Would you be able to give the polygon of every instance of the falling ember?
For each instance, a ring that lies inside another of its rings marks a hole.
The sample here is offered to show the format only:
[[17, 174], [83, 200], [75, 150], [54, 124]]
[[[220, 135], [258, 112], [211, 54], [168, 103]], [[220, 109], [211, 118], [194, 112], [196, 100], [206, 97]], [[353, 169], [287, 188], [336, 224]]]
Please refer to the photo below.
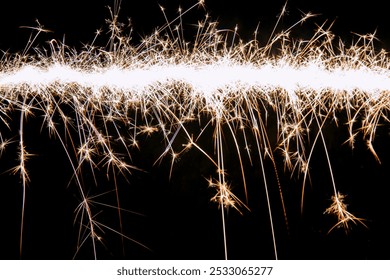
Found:
[[337, 215], [338, 221], [338, 223], [329, 230], [329, 232], [338, 227], [343, 227], [347, 231], [349, 228], [349, 222], [353, 222], [355, 224], [358, 222], [365, 226], [366, 226], [363, 222], [361, 218], [358, 218], [354, 216], [354, 215], [347, 211], [347, 206], [344, 202], [345, 196], [337, 192], [337, 196], [332, 196], [332, 205], [328, 208], [326, 209], [325, 213], [328, 214], [333, 214]]
[[[323, 26], [318, 27], [309, 41], [292, 41], [288, 36], [292, 27], [272, 37], [264, 47], [255, 38], [249, 42], [236, 41], [236, 30], [231, 33], [222, 33], [208, 17], [199, 23], [195, 42], [187, 44], [181, 34], [181, 22], [175, 30], [172, 21], [135, 47], [118, 27], [115, 15], [110, 26], [111, 33], [110, 43], [116, 47], [108, 49], [88, 46], [80, 53], [54, 41], [49, 42], [51, 55], [37, 51], [35, 55], [7, 55], [0, 63], [0, 119], [6, 126], [13, 111], [20, 111], [19, 135], [11, 139], [4, 139], [0, 130], [0, 156], [13, 141], [19, 143], [19, 163], [12, 171], [22, 177], [24, 207], [26, 186], [28, 182], [29, 147], [24, 144], [24, 120], [40, 115], [49, 132], [65, 149], [81, 201], [76, 212], [81, 225], [78, 246], [82, 246], [88, 239], [93, 245], [95, 259], [97, 256], [96, 247], [107, 230], [145, 246], [115, 229], [107, 226], [95, 219], [96, 204], [81, 180], [85, 162], [93, 169], [111, 174], [118, 197], [115, 175], [137, 172], [138, 167], [131, 163], [132, 148], [138, 147], [141, 135], [159, 134], [164, 140], [164, 151], [156, 162], [165, 157], [171, 161], [171, 175], [175, 163], [186, 150], [195, 149], [211, 162], [216, 171], [214, 178], [207, 179], [215, 194], [210, 200], [219, 204], [223, 221], [225, 257], [228, 258], [228, 244], [226, 240], [225, 211], [230, 207], [245, 215], [247, 197], [238, 198], [230, 187], [226, 170], [224, 135], [228, 133], [233, 139], [233, 146], [228, 148], [237, 153], [244, 193], [247, 194], [246, 171], [242, 163], [244, 157], [260, 162], [259, 172], [264, 180], [259, 184], [265, 188], [275, 255], [277, 259], [277, 242], [273, 225], [272, 207], [268, 192], [270, 188], [278, 188], [283, 205], [283, 185], [269, 186], [264, 166], [264, 160], [271, 160], [278, 177], [275, 154], [282, 152], [285, 168], [303, 176], [302, 207], [314, 146], [323, 145], [332, 182], [332, 205], [324, 212], [338, 216], [338, 222], [332, 230], [341, 226], [349, 228], [351, 222], [364, 224], [363, 220], [348, 212], [343, 201], [345, 196], [339, 193], [332, 169], [332, 160], [329, 156], [323, 130], [324, 123], [331, 119], [337, 121], [338, 112], [346, 112], [349, 137], [346, 141], [352, 146], [357, 135], [361, 133], [374, 157], [379, 161], [373, 145], [377, 126], [380, 121], [389, 121], [386, 115], [390, 102], [390, 62], [385, 51], [376, 52], [373, 45], [374, 35], [362, 36], [354, 45], [347, 47], [336, 42], [330, 31]], [[274, 112], [277, 119], [277, 148], [270, 144], [265, 117], [267, 110]], [[211, 126], [215, 132], [210, 142], [214, 145], [214, 153], [210, 153], [199, 141], [206, 126]], [[72, 138], [75, 130], [77, 137], [72, 140], [73, 149], [65, 145], [65, 138]], [[189, 124], [198, 121], [201, 131], [192, 131]], [[24, 229], [22, 217], [20, 245], [22, 250]], [[307, 13], [298, 23], [304, 22], [313, 15]], [[314, 138], [307, 142], [310, 130], [315, 132]], [[251, 148], [246, 143], [250, 137], [255, 144]], [[118, 198], [116, 207], [120, 218], [121, 210]], [[44, 30], [38, 27], [38, 34]], [[177, 137], [180, 132], [184, 137]], [[121, 146], [117, 152], [118, 142]]]

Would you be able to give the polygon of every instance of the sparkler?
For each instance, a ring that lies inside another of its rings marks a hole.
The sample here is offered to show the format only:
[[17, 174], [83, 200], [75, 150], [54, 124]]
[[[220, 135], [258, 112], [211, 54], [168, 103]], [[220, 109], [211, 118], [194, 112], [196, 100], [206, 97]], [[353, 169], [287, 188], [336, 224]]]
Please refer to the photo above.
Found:
[[[0, 121], [7, 127], [13, 111], [20, 111], [19, 135], [11, 140], [0, 135], [0, 155], [14, 140], [19, 146], [18, 164], [11, 172], [20, 175], [23, 188], [23, 208], [26, 200], [25, 190], [29, 180], [28, 171], [29, 150], [25, 144], [24, 121], [37, 115], [43, 116], [43, 124], [65, 150], [81, 201], [75, 212], [80, 224], [78, 248], [90, 241], [97, 259], [96, 247], [105, 231], [111, 231], [142, 246], [147, 247], [123, 234], [121, 229], [115, 229], [98, 221], [91, 205], [99, 205], [82, 181], [82, 169], [89, 166], [93, 173], [104, 170], [112, 179], [117, 198], [116, 207], [120, 221], [122, 212], [116, 180], [118, 174], [130, 174], [138, 169], [131, 161], [132, 148], [140, 148], [139, 137], [143, 134], [158, 134], [165, 141], [165, 149], [156, 162], [168, 158], [171, 162], [171, 178], [175, 162], [189, 149], [196, 149], [215, 166], [217, 176], [208, 179], [209, 186], [216, 190], [211, 200], [219, 204], [223, 223], [225, 257], [228, 258], [228, 243], [226, 238], [225, 213], [229, 207], [243, 213], [248, 199], [244, 158], [260, 162], [258, 173], [262, 174], [268, 208], [275, 255], [277, 259], [277, 243], [273, 226], [272, 205], [268, 192], [271, 187], [278, 187], [283, 206], [283, 185], [270, 186], [264, 166], [265, 159], [271, 161], [277, 177], [279, 172], [274, 157], [281, 153], [284, 159], [285, 169], [303, 176], [301, 207], [302, 208], [314, 148], [322, 143], [328, 164], [334, 194], [331, 205], [325, 212], [338, 216], [338, 225], [348, 229], [350, 222], [364, 224], [363, 220], [348, 212], [334, 178], [323, 130], [325, 123], [330, 120], [337, 122], [339, 112], [346, 113], [349, 138], [345, 140], [353, 147], [355, 138], [361, 133], [374, 157], [380, 161], [374, 149], [373, 142], [378, 124], [388, 120], [386, 113], [389, 107], [390, 77], [388, 56], [384, 51], [375, 52], [374, 35], [361, 36], [355, 44], [346, 46], [336, 40], [328, 27], [321, 24], [308, 41], [289, 39], [289, 33], [294, 27], [312, 17], [311, 13], [305, 14], [300, 21], [280, 33], [271, 36], [267, 44], [262, 47], [257, 40], [257, 30], [252, 41], [246, 42], [237, 39], [237, 29], [222, 33], [208, 16], [199, 22], [194, 42], [185, 42], [182, 26], [182, 16], [194, 7], [204, 5], [202, 0], [172, 21], [167, 20], [165, 25], [135, 47], [117, 21], [118, 5], [109, 24], [111, 34], [108, 49], [90, 45], [79, 53], [54, 40], [49, 43], [50, 51], [36, 50], [35, 56], [28, 54], [33, 43], [29, 43], [23, 53], [3, 57], [0, 68]], [[227, 175], [225, 159], [225, 135], [233, 139], [231, 149], [236, 152], [246, 197], [239, 198], [232, 192]], [[267, 117], [272, 111], [277, 117], [277, 144], [271, 143], [267, 128]], [[210, 153], [200, 142], [204, 132], [210, 126], [213, 130], [214, 153]], [[20, 251], [23, 243], [23, 209], [20, 234]], [[189, 128], [196, 122], [200, 129], [197, 133]], [[38, 25], [35, 38], [45, 29]]]

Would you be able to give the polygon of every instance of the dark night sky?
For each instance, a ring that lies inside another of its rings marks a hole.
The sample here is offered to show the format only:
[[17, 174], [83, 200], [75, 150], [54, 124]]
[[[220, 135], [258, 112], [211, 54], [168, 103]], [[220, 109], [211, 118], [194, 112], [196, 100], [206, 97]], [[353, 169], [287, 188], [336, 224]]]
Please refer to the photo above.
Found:
[[[48, 38], [61, 38], [66, 34], [66, 42], [70, 45], [76, 45], [80, 42], [91, 42], [95, 30], [105, 26], [104, 20], [109, 17], [107, 6], [113, 6], [113, 0], [99, 0], [95, 1], [89, 0], [79, 1], [71, 0], [62, 2], [46, 1], [8, 1], [1, 6], [0, 33], [2, 39], [0, 43], [0, 49], [19, 48], [24, 45], [29, 34], [29, 30], [20, 30], [19, 26], [35, 26], [35, 20], [54, 32]], [[339, 1], [334, 0], [316, 1], [289, 0], [288, 5], [289, 16], [284, 18], [281, 25], [288, 26], [299, 19], [301, 12], [312, 12], [320, 15], [312, 22], [320, 24], [326, 20], [335, 22], [333, 30], [338, 35], [344, 38], [346, 42], [350, 41], [352, 31], [361, 34], [371, 33], [377, 30], [377, 37], [386, 44], [389, 40], [386, 35], [390, 27], [386, 12], [381, 1], [375, 0], [360, 5], [351, 0]], [[268, 35], [276, 21], [276, 17], [285, 3], [283, 0], [271, 1], [252, 1], [248, 0], [234, 1], [212, 0], [214, 1], [206, 1], [207, 12], [211, 14], [212, 18], [219, 20], [221, 28], [234, 28], [237, 23], [241, 36], [249, 38], [260, 21], [260, 30]], [[164, 24], [164, 18], [159, 8], [158, 3], [165, 7], [170, 18], [174, 17], [179, 6], [185, 8], [190, 6], [196, 1], [184, 1], [174, 0], [157, 1], [153, 0], [137, 1], [122, 0], [121, 18], [125, 21], [128, 17], [132, 19], [135, 31], [143, 35], [148, 34], [156, 27]], [[202, 12], [191, 12], [184, 20], [189, 24], [196, 23]], [[302, 28], [308, 32], [314, 28], [313, 23], [309, 23]]]
[[[331, 125], [326, 130], [330, 152], [333, 159], [336, 180], [352, 201], [351, 208], [368, 221], [369, 230], [358, 226], [347, 236], [341, 230], [326, 235], [334, 220], [321, 214], [329, 204], [331, 191], [326, 162], [321, 149], [315, 150], [317, 158], [312, 167], [312, 186], [308, 186], [305, 211], [301, 217], [299, 209], [300, 181], [284, 173], [280, 164], [281, 182], [285, 192], [289, 215], [289, 229], [286, 228], [280, 208], [277, 189], [272, 191], [278, 243], [281, 259], [375, 259], [388, 258], [382, 254], [389, 252], [390, 244], [385, 233], [388, 214], [385, 206], [389, 191], [384, 183], [390, 166], [388, 124], [378, 129], [378, 136], [375, 145], [382, 160], [382, 165], [378, 165], [360, 138], [354, 151], [342, 143], [347, 139], [346, 127], [337, 128]], [[121, 249], [121, 241], [109, 234], [104, 246], [98, 247], [102, 258], [181, 259], [223, 259], [223, 252], [220, 213], [217, 207], [209, 202], [211, 193], [204, 178], [213, 173], [214, 169], [199, 153], [191, 152], [185, 155], [175, 167], [172, 180], [168, 180], [169, 162], [165, 161], [161, 166], [150, 167], [163, 148], [158, 137], [146, 139], [141, 152], [134, 151], [134, 162], [142, 168], [149, 169], [148, 173], [136, 172], [130, 178], [130, 185], [124, 180], [119, 178], [123, 208], [141, 212], [145, 217], [128, 214], [123, 215], [126, 222], [123, 230], [132, 237], [150, 247], [151, 252], [126, 241], [124, 257]], [[71, 173], [59, 144], [40, 133], [40, 119], [31, 120], [28, 130], [30, 136], [26, 141], [35, 157], [30, 161], [32, 181], [28, 190], [28, 200], [25, 248], [22, 258], [68, 259], [73, 257], [77, 232], [73, 224], [74, 212], [78, 197], [67, 186]], [[66, 1], [9, 1], [0, 7], [0, 50], [15, 52], [23, 50], [31, 31], [19, 26], [36, 26], [35, 20], [39, 21], [44, 27], [53, 31], [38, 38], [37, 45], [42, 45], [51, 38], [62, 39], [65, 34], [65, 44], [78, 48], [84, 43], [92, 42], [96, 29], [105, 28], [105, 19], [109, 17], [107, 6], [112, 6], [113, 0], [70, 0]], [[282, 20], [281, 27], [288, 27], [300, 18], [300, 11], [318, 13], [317, 17], [295, 31], [295, 35], [309, 36], [316, 24], [335, 21], [333, 31], [347, 43], [356, 38], [351, 32], [362, 34], [377, 31], [378, 47], [390, 49], [390, 25], [386, 8], [378, 0], [366, 2], [333, 0], [315, 1], [290, 0], [288, 4], [289, 15]], [[242, 216], [230, 209], [228, 216], [228, 234], [229, 256], [234, 259], [273, 259], [273, 254], [261, 177], [255, 171], [257, 166], [252, 167], [247, 163], [250, 185], [258, 185], [250, 190], [250, 206], [253, 212], [246, 212]], [[261, 35], [267, 38], [285, 1], [258, 1], [242, 0], [238, 1], [206, 0], [206, 7], [212, 18], [220, 22], [220, 28], [234, 28], [238, 23], [239, 35], [249, 41], [259, 21]], [[0, 258], [19, 259], [18, 235], [20, 216], [21, 194], [17, 176], [13, 178], [3, 174], [0, 186], [7, 186], [2, 199], [0, 216], [6, 226], [2, 230], [0, 235], [3, 248], [0, 253]], [[156, 0], [131, 1], [122, 0], [121, 20], [132, 19], [135, 34], [147, 35], [156, 27], [164, 24], [164, 19]], [[179, 4], [184, 9], [193, 5], [194, 1], [160, 0], [160, 4], [166, 7], [168, 18], [174, 18]], [[15, 165], [16, 146], [11, 146], [10, 150], [0, 159], [0, 173]], [[202, 10], [195, 10], [183, 19], [188, 28], [205, 14]], [[227, 153], [226, 158], [231, 170], [238, 169], [234, 155]], [[91, 259], [90, 249], [87, 245], [77, 257]], [[273, 168], [269, 165], [267, 170], [271, 185], [276, 183], [273, 175]], [[18, 122], [12, 125], [14, 131], [3, 134], [17, 135]], [[116, 212], [109, 212], [102, 219], [114, 219]], [[238, 194], [242, 195], [238, 180], [236, 180]], [[114, 203], [115, 199], [109, 195], [106, 201]], [[101, 175], [102, 182], [108, 181]], [[3, 124], [0, 129], [6, 131]]]

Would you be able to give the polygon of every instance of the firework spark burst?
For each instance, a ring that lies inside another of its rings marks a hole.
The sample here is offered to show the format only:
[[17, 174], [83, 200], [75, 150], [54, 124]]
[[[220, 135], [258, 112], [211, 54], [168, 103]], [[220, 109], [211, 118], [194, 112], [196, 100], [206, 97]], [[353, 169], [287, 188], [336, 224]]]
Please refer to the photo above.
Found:
[[[122, 212], [115, 178], [120, 173], [126, 176], [139, 170], [131, 161], [132, 149], [141, 147], [139, 138], [143, 135], [159, 134], [165, 143], [163, 152], [155, 163], [167, 158], [171, 163], [170, 177], [174, 175], [174, 164], [189, 149], [196, 149], [215, 166], [216, 176], [206, 180], [216, 193], [210, 200], [219, 204], [223, 223], [225, 257], [228, 258], [228, 244], [226, 240], [225, 213], [230, 207], [245, 215], [247, 197], [238, 198], [230, 187], [226, 165], [224, 135], [230, 135], [240, 166], [242, 186], [247, 194], [246, 171], [243, 164], [244, 158], [260, 162], [259, 172], [264, 180], [258, 184], [263, 186], [266, 194], [275, 255], [277, 259], [277, 242], [273, 226], [272, 203], [268, 194], [269, 188], [278, 188], [283, 204], [283, 185], [270, 186], [263, 161], [270, 160], [278, 177], [275, 155], [282, 154], [286, 171], [303, 176], [301, 205], [302, 209], [314, 147], [323, 145], [332, 181], [332, 204], [325, 212], [339, 217], [335, 227], [350, 228], [350, 222], [364, 224], [364, 220], [348, 212], [344, 200], [345, 196], [338, 191], [322, 128], [330, 119], [337, 123], [340, 112], [347, 115], [346, 127], [350, 137], [345, 141], [353, 147], [357, 134], [362, 135], [374, 157], [380, 162], [373, 145], [378, 124], [389, 121], [385, 114], [389, 108], [390, 74], [390, 63], [385, 51], [376, 52], [374, 45], [375, 35], [363, 35], [354, 45], [346, 46], [337, 40], [325, 24], [318, 27], [309, 40], [292, 40], [289, 36], [290, 31], [313, 16], [310, 12], [290, 28], [272, 36], [264, 47], [257, 40], [257, 30], [252, 41], [244, 42], [238, 39], [237, 29], [222, 33], [208, 16], [199, 22], [194, 41], [190, 44], [183, 38], [182, 17], [193, 8], [205, 4], [201, 1], [171, 21], [137, 45], [133, 45], [129, 36], [124, 35], [123, 26], [117, 22], [117, 12], [113, 12], [109, 27], [111, 34], [108, 47], [100, 48], [91, 44], [79, 52], [53, 40], [49, 44], [50, 50], [35, 49], [35, 54], [31, 54], [31, 42], [22, 54], [6, 55], [0, 62], [0, 121], [7, 127], [15, 111], [20, 111], [19, 135], [6, 140], [0, 132], [0, 156], [10, 144], [18, 143], [18, 164], [11, 172], [20, 175], [23, 188], [23, 208], [26, 200], [25, 190], [29, 181], [28, 162], [30, 151], [24, 140], [25, 121], [38, 115], [43, 116], [43, 125], [65, 150], [80, 197], [80, 203], [76, 210], [76, 217], [80, 223], [78, 249], [87, 242], [92, 242], [94, 258], [98, 257], [96, 249], [105, 231], [111, 231], [142, 246], [146, 246], [98, 220], [95, 206], [100, 204], [82, 182], [82, 169], [89, 167], [93, 172], [104, 171], [111, 176], [116, 194], [119, 220]], [[267, 112], [274, 112], [277, 120], [277, 144], [270, 143], [267, 127]], [[206, 127], [212, 127], [214, 132], [211, 141], [215, 151], [211, 154], [200, 142]], [[23, 249], [23, 209], [20, 233], [20, 251]], [[35, 38], [45, 31], [42, 26], [33, 29]], [[197, 122], [201, 130], [193, 132], [190, 127]], [[254, 147], [249, 146], [248, 141], [255, 143]]]

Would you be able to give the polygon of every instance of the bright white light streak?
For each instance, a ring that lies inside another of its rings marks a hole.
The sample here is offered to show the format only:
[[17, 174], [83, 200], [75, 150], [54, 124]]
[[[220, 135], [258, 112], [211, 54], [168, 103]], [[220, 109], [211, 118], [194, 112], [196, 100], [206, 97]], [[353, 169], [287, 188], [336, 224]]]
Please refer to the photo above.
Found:
[[222, 60], [209, 65], [166, 64], [135, 68], [112, 67], [96, 69], [92, 71], [73, 68], [66, 65], [56, 64], [43, 68], [28, 65], [14, 71], [0, 74], [0, 88], [15, 88], [26, 85], [32, 88], [44, 88], [56, 83], [61, 84], [75, 84], [80, 87], [93, 89], [95, 95], [104, 88], [132, 93], [146, 92], [149, 87], [180, 82], [189, 85], [194, 93], [207, 97], [217, 94], [223, 98], [223, 92], [227, 93], [237, 91], [243, 92], [252, 88], [267, 91], [278, 89], [284, 90], [289, 93], [290, 98], [295, 99], [295, 92], [315, 91], [319, 95], [325, 91], [348, 93], [355, 91], [364, 92], [370, 95], [372, 99], [377, 99], [380, 93], [390, 91], [390, 71], [382, 69], [377, 71], [366, 68], [354, 69], [346, 69], [340, 68], [326, 69], [320, 65], [309, 64], [297, 67], [296, 66], [267, 64], [259, 66], [248, 64], [237, 64], [226, 62]]

